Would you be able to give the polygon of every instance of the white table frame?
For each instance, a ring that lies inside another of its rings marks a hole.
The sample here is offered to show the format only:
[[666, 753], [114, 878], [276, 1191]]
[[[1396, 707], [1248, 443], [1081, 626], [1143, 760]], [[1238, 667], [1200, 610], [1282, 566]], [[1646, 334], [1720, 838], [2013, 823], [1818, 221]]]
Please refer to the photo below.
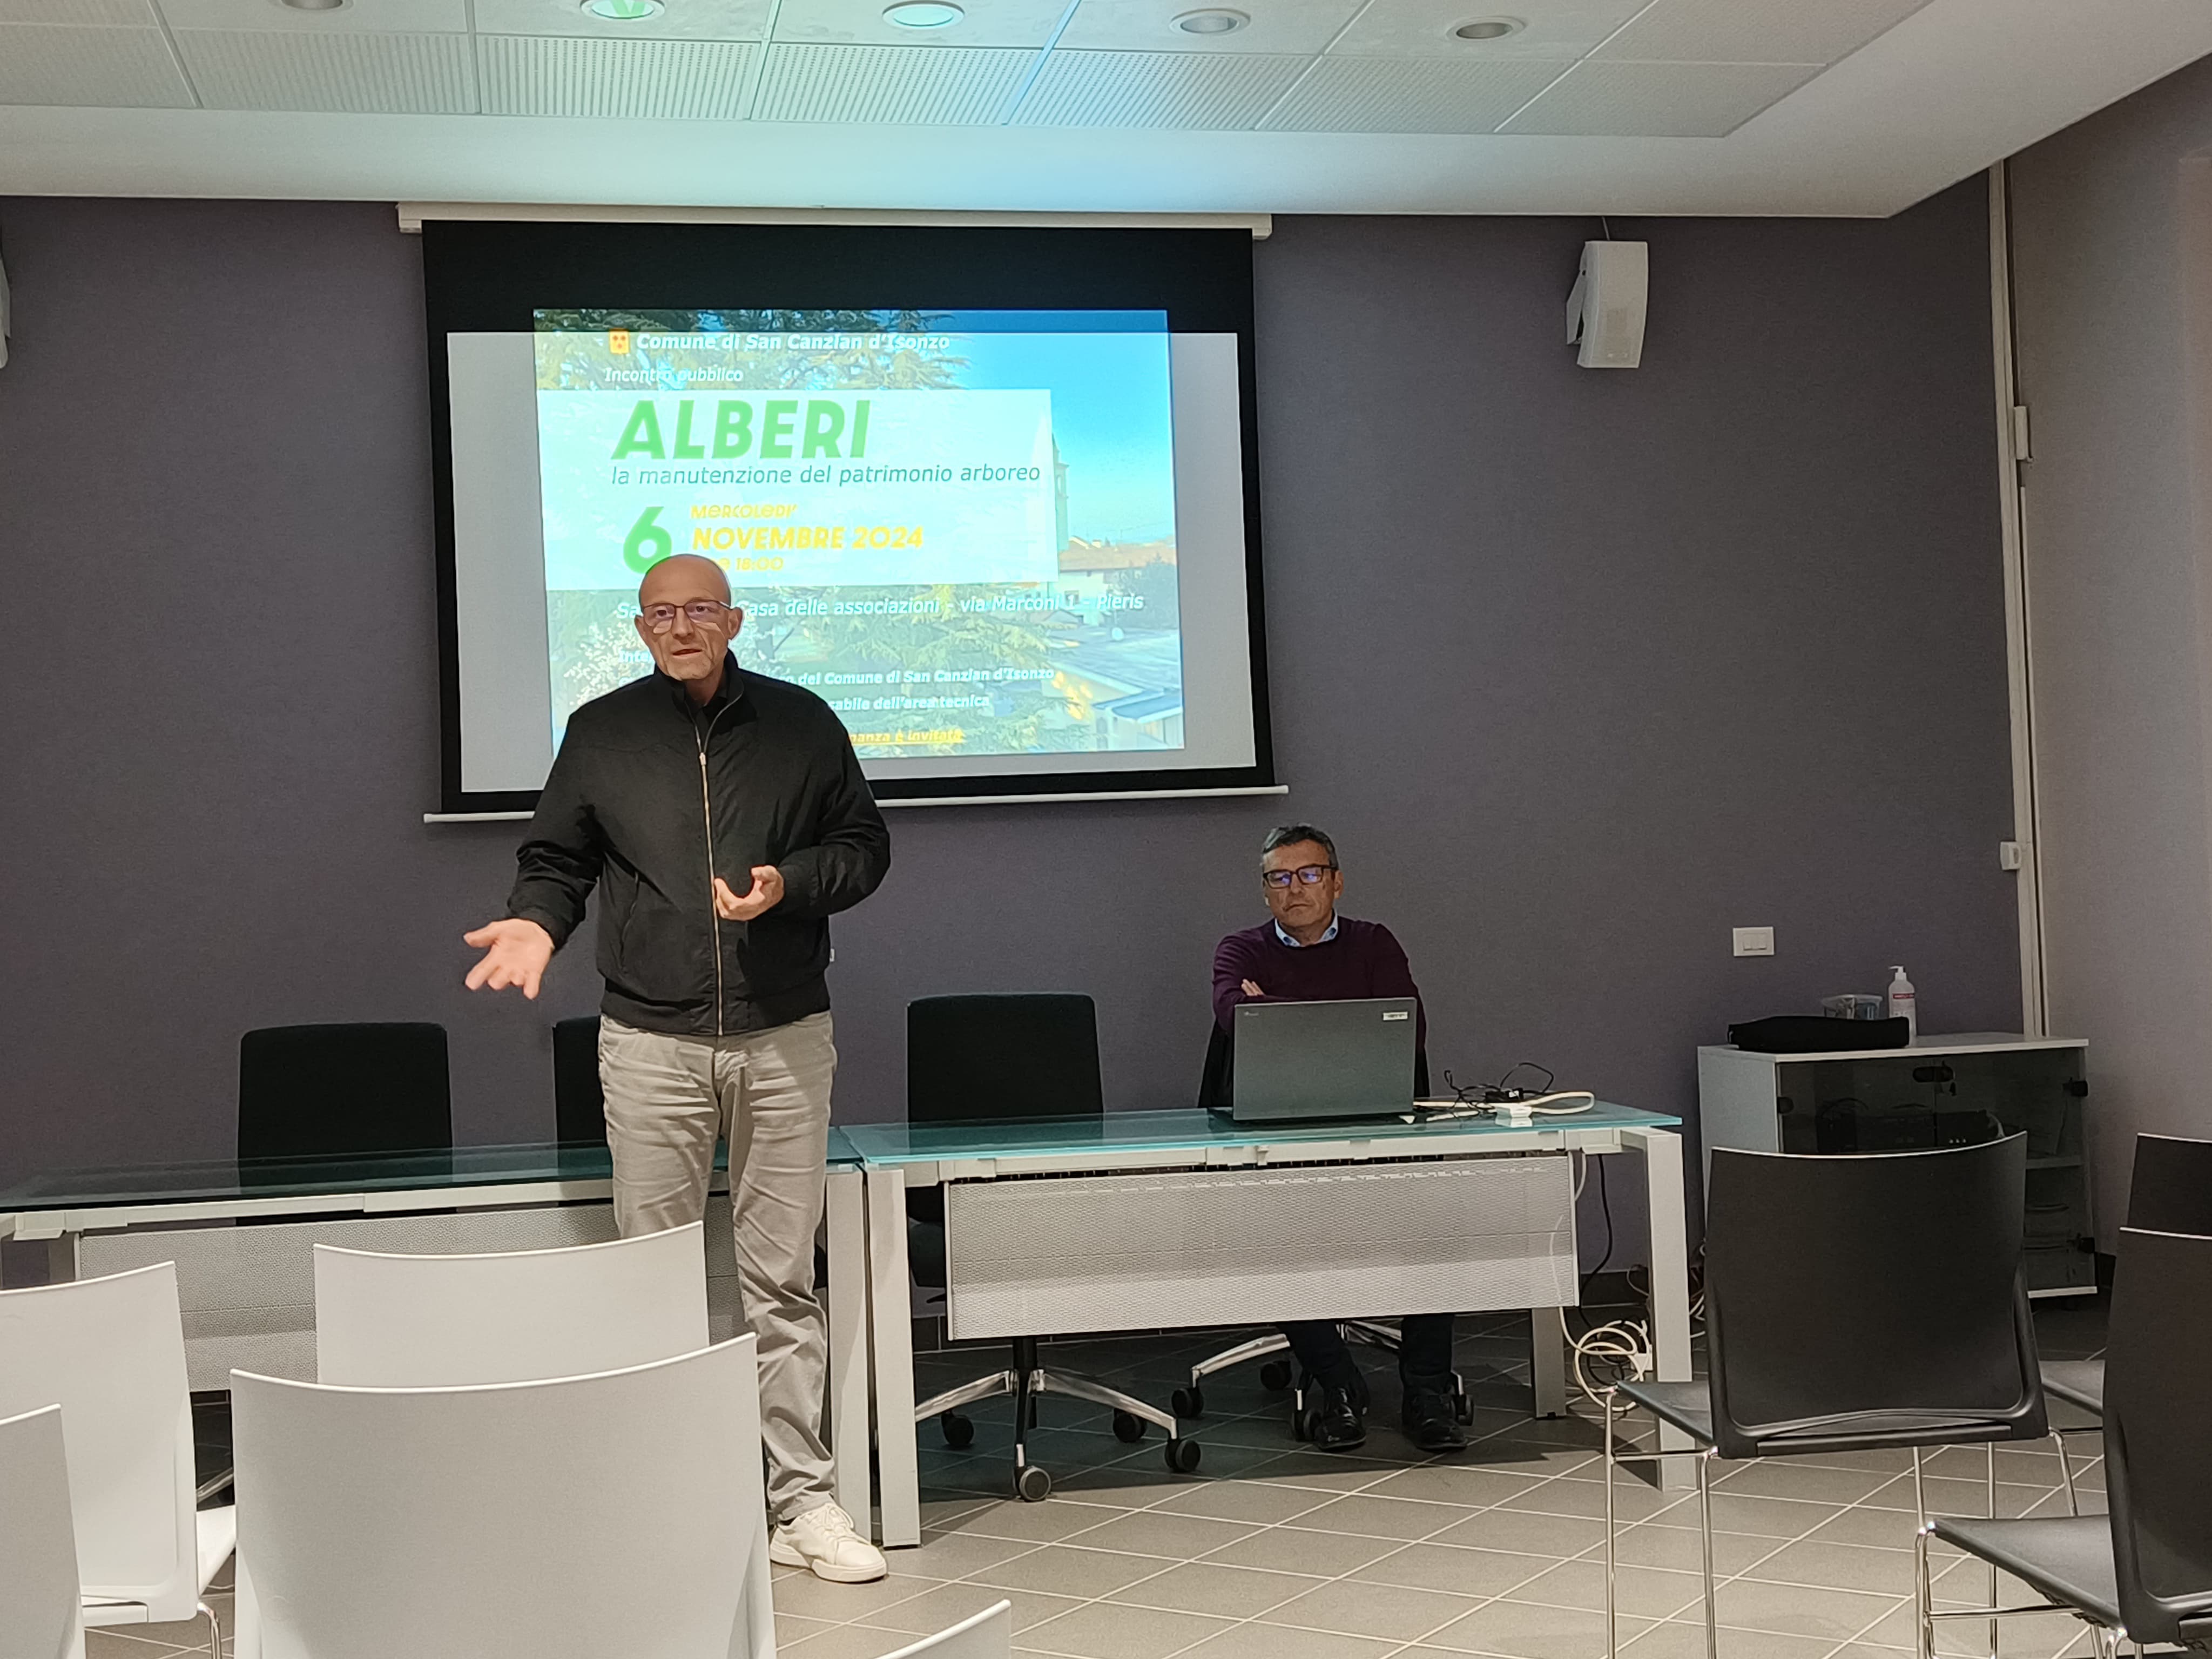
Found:
[[[1632, 1150], [1643, 1153], [1651, 1280], [1650, 1315], [1656, 1378], [1686, 1382], [1692, 1376], [1682, 1139], [1671, 1126], [1574, 1126], [1571, 1121], [1518, 1128], [1431, 1127], [1417, 1139], [1387, 1135], [1252, 1141], [1158, 1149], [1078, 1148], [924, 1162], [874, 1162], [864, 1154], [876, 1444], [880, 1482], [880, 1541], [889, 1548], [921, 1543], [905, 1190], [955, 1181], [1026, 1176], [1370, 1161], [1381, 1163], [1565, 1150], [1597, 1156]], [[1553, 1417], [1566, 1410], [1564, 1311], [1544, 1308], [1532, 1312], [1532, 1373], [1537, 1415]], [[1670, 1428], [1662, 1439], [1668, 1449], [1687, 1449], [1687, 1440]], [[1663, 1478], [1670, 1486], [1688, 1480], [1669, 1458]], [[846, 1504], [856, 1517], [868, 1511]]]
[[[0, 1212], [0, 1239], [47, 1243], [48, 1283], [78, 1277], [78, 1243], [84, 1234], [166, 1230], [251, 1217], [326, 1220], [445, 1211], [485, 1213], [612, 1205], [612, 1180], [601, 1176], [261, 1197], [240, 1195]], [[830, 1348], [829, 1409], [837, 1500], [854, 1516], [866, 1516], [870, 1506], [867, 1274], [862, 1174], [858, 1166], [830, 1164], [824, 1172], [830, 1279], [825, 1310]], [[714, 1191], [726, 1191], [726, 1178], [717, 1172]]]

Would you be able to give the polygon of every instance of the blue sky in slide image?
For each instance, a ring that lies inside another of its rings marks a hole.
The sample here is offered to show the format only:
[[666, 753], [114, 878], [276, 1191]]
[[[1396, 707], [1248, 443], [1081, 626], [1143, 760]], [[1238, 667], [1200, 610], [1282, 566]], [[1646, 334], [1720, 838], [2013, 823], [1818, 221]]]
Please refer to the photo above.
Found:
[[949, 355], [968, 360], [956, 378], [963, 387], [1050, 388], [1054, 437], [1068, 467], [1069, 531], [1084, 540], [1137, 542], [1173, 538], [1175, 524], [1174, 466], [1169, 337], [1164, 332], [1057, 333], [956, 334], [947, 337]]

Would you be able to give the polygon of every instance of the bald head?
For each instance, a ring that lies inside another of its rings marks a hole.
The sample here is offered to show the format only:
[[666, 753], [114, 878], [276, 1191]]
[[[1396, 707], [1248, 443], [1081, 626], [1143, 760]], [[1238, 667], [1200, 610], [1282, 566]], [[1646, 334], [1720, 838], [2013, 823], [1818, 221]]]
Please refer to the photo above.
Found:
[[743, 611], [730, 606], [731, 591], [722, 568], [711, 559], [686, 553], [661, 559], [646, 574], [639, 591], [638, 634], [662, 672], [684, 685], [694, 700], [702, 706], [712, 700], [721, 684], [727, 649], [743, 626]]
[[677, 554], [659, 561], [648, 570], [641, 585], [638, 601], [641, 608], [650, 603], [683, 604], [689, 599], [710, 597], [727, 605], [732, 593], [725, 574], [714, 560], [695, 554]]

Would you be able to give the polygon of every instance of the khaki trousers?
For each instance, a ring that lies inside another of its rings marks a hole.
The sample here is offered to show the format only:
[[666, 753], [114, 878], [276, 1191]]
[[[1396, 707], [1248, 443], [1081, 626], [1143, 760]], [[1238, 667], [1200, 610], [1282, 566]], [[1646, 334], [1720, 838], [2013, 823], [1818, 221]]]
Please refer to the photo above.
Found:
[[769, 1462], [767, 1492], [771, 1516], [779, 1525], [832, 1499], [832, 1463], [822, 1434], [827, 1352], [826, 1320], [814, 1286], [814, 1246], [824, 1205], [826, 1140], [836, 1060], [831, 1017], [825, 1012], [775, 1028], [717, 1039], [647, 1032], [602, 1018], [599, 1054], [618, 1231], [625, 1238], [686, 1224], [702, 1218], [717, 1140], [728, 1141], [735, 1254], [744, 1317], [757, 1341], [763, 1431]]

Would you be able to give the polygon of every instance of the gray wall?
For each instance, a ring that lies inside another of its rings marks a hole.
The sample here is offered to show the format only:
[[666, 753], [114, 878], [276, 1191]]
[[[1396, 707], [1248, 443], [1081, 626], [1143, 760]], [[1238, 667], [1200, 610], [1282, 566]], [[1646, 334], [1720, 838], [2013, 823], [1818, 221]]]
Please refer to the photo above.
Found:
[[2047, 975], [2053, 1030], [2090, 1038], [2100, 1237], [2110, 1249], [2123, 1216], [2136, 1133], [2212, 1133], [2212, 536], [2208, 536], [2208, 343], [2212, 331], [2212, 63], [2187, 69], [2023, 154], [2011, 166], [2021, 393], [2032, 408], [2034, 444], [2025, 497]]
[[[1288, 219], [1258, 251], [1261, 430], [1274, 714], [1288, 800], [900, 811], [890, 883], [837, 928], [842, 1117], [899, 1114], [904, 1000], [946, 990], [1063, 988], [1097, 996], [1112, 1103], [1187, 1103], [1202, 1057], [1212, 944], [1262, 913], [1253, 870], [1259, 833], [1287, 811], [1332, 828], [1348, 862], [1347, 910], [1387, 920], [1404, 939], [1431, 1006], [1434, 1060], [1467, 1079], [1530, 1059], [1617, 1099], [1684, 1113], [1693, 1108], [1693, 1049], [1735, 1018], [1812, 1007], [1825, 992], [1881, 988], [1889, 961], [1910, 963], [1931, 1030], [2017, 1024], [2014, 901], [1993, 844], [2010, 832], [2000, 567], [1992, 474], [1984, 207], [1976, 182], [1890, 222], [1615, 222], [1653, 242], [1652, 326], [1640, 372], [1581, 372], [1561, 342], [1562, 307], [1586, 221]], [[540, 1004], [462, 993], [462, 929], [495, 913], [509, 873], [514, 827], [423, 827], [435, 771], [434, 613], [417, 250], [379, 206], [26, 200], [0, 204], [17, 307], [15, 359], [0, 375], [0, 665], [9, 946], [0, 962], [0, 1175], [123, 1158], [219, 1153], [230, 1133], [237, 1035], [252, 1024], [328, 1018], [434, 1018], [453, 1030], [457, 1127], [470, 1140], [534, 1136], [550, 1125], [549, 1021], [594, 1001], [587, 950], [571, 948]], [[1731, 960], [1731, 926], [1776, 926], [1774, 960]]]

